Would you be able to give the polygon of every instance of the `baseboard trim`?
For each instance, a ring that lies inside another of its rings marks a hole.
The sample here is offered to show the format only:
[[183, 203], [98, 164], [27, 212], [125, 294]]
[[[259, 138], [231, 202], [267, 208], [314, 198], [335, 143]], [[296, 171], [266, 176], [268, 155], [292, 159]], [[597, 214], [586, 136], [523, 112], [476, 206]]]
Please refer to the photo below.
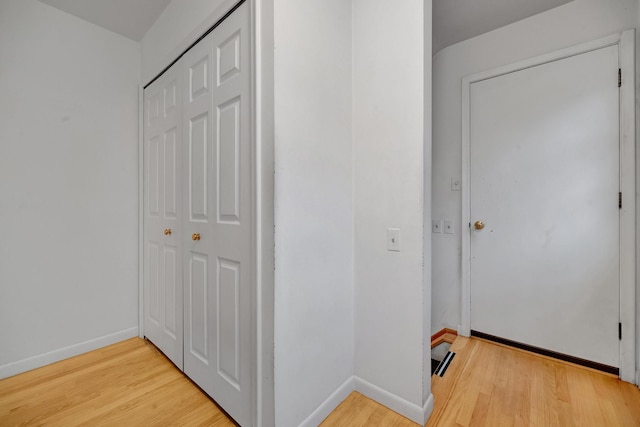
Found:
[[355, 390], [373, 400], [381, 404], [403, 416], [421, 425], [426, 424], [426, 413], [433, 409], [433, 399], [431, 395], [423, 407], [421, 407], [397, 396], [379, 387], [356, 376], [355, 379]]
[[345, 400], [354, 389], [354, 378], [352, 375], [341, 385], [322, 403], [300, 424], [300, 427], [317, 427], [341, 402]]
[[0, 380], [53, 363], [122, 341], [131, 338], [138, 336], [138, 327], [136, 326], [107, 335], [55, 350], [0, 366]]
[[437, 346], [445, 342], [450, 344], [454, 344], [453, 343], [458, 334], [458, 332], [454, 330], [448, 328], [444, 328], [431, 336], [431, 347], [432, 349]]
[[434, 408], [434, 397], [432, 393], [430, 393], [428, 397], [423, 406], [423, 422], [420, 424], [423, 426], [426, 424]]

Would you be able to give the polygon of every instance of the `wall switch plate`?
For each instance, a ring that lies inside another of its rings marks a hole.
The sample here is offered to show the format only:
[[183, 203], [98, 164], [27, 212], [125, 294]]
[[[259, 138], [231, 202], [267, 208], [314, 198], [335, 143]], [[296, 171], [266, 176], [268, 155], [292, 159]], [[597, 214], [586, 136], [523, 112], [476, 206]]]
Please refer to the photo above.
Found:
[[451, 191], [461, 191], [461, 180], [460, 178], [452, 177], [451, 180]]
[[395, 251], [400, 252], [400, 229], [394, 228], [387, 228], [387, 251]]
[[454, 234], [454, 230], [453, 221], [449, 220], [444, 220], [444, 233], [447, 234]]
[[432, 232], [435, 233], [442, 233], [442, 220], [432, 220]]

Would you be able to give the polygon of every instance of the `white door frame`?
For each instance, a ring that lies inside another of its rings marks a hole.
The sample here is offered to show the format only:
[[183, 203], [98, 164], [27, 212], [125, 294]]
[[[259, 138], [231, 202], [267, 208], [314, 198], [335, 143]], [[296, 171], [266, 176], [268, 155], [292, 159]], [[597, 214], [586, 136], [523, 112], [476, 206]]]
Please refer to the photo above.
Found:
[[620, 359], [620, 379], [637, 384], [636, 371], [636, 179], [635, 142], [635, 30], [629, 30], [624, 32], [494, 69], [464, 77], [462, 81], [462, 209], [461, 238], [462, 271], [461, 306], [461, 325], [459, 333], [464, 336], [469, 336], [471, 331], [470, 318], [471, 303], [470, 276], [470, 232], [470, 185], [470, 87], [473, 83], [606, 47], [618, 45], [619, 49], [619, 66], [623, 71], [623, 79], [620, 94], [620, 184], [624, 200], [620, 215], [620, 321], [623, 325], [623, 334], [619, 349]]
[[[252, 156], [252, 188], [254, 212], [253, 237], [254, 241], [253, 266], [255, 287], [252, 297], [252, 384], [253, 427], [271, 427], [275, 425], [275, 416], [273, 370], [274, 316], [274, 181], [273, 86], [273, 3], [256, 0], [245, 0], [250, 8], [251, 66], [252, 141], [254, 145]], [[146, 82], [142, 82], [138, 89], [139, 104], [138, 111], [138, 123], [139, 127], [138, 144], [138, 251], [139, 338], [144, 336], [144, 270], [143, 265], [144, 231], [144, 104], [143, 87]], [[166, 58], [166, 65], [170, 63], [237, 4], [241, 0], [223, 0], [218, 7], [197, 26]]]

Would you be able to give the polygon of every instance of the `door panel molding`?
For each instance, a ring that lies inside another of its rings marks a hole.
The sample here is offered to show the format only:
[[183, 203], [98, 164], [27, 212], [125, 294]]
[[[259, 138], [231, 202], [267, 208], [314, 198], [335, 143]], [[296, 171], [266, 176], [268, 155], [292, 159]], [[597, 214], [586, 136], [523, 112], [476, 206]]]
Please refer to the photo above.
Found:
[[[212, 62], [209, 66], [219, 66], [221, 78], [206, 85], [194, 86], [195, 98], [210, 98], [203, 92], [221, 90], [221, 97], [234, 104], [228, 85], [237, 85], [239, 74], [247, 74], [246, 95], [238, 107], [248, 118], [249, 127], [242, 132], [242, 137], [251, 140], [249, 176], [243, 176], [242, 180], [250, 186], [250, 209], [240, 210], [237, 192], [232, 191], [222, 199], [220, 219], [213, 216], [217, 209], [217, 197], [208, 212], [209, 225], [215, 222], [222, 226], [246, 225], [251, 248], [251, 256], [239, 257], [234, 254], [227, 254], [224, 260], [238, 260], [247, 269], [239, 278], [251, 282], [249, 307], [252, 315], [241, 319], [244, 328], [249, 323], [250, 332], [242, 335], [243, 340], [250, 340], [250, 351], [243, 351], [242, 358], [251, 362], [251, 371], [239, 375], [243, 383], [248, 379], [250, 383], [251, 414], [252, 426], [274, 426], [273, 357], [273, 192], [273, 114], [272, 110], [273, 100], [273, 42], [273, 6], [252, 0], [225, 0], [198, 28], [192, 32], [165, 62], [169, 63], [180, 56], [208, 30], [244, 3], [248, 14], [246, 32], [229, 34], [214, 52], [220, 54], [220, 62]], [[145, 250], [144, 245], [145, 210], [144, 171], [146, 112], [144, 104], [145, 88], [141, 85], [139, 89], [139, 237], [139, 336], [143, 338], [145, 327], [145, 293], [144, 284], [147, 274], [144, 269]], [[227, 339], [230, 350], [223, 362], [221, 370], [236, 376], [234, 364], [239, 353], [232, 350], [236, 343]], [[184, 93], [175, 97], [169, 87], [165, 94], [169, 107], [178, 101], [181, 105], [188, 91], [187, 81], [182, 81], [180, 87]], [[230, 167], [221, 174], [229, 181], [239, 181], [236, 169]], [[223, 152], [225, 157], [237, 157], [236, 147], [228, 143]], [[243, 52], [244, 59], [239, 59], [237, 47], [246, 42]], [[235, 312], [231, 315], [222, 319], [233, 325]], [[210, 127], [216, 128], [214, 114], [209, 117]], [[225, 123], [231, 123], [230, 117], [223, 117]], [[209, 173], [216, 175], [217, 167]], [[223, 112], [231, 113], [234, 107]], [[158, 69], [165, 64], [156, 64]], [[203, 234], [203, 242], [208, 238]], [[210, 269], [209, 275], [216, 272]], [[184, 130], [179, 134], [184, 137]], [[185, 328], [188, 321], [185, 317]]]
[[182, 369], [183, 361], [183, 319], [181, 230], [182, 215], [179, 206], [181, 198], [181, 173], [182, 153], [179, 148], [182, 144], [181, 131], [181, 81], [175, 69], [171, 69], [144, 91], [142, 100], [145, 104], [143, 112], [142, 185], [141, 200], [142, 234], [142, 251], [141, 255], [143, 295], [141, 333], [155, 343], [175, 365]]
[[620, 378], [625, 381], [636, 383], [636, 220], [636, 209], [635, 108], [635, 30], [629, 30], [624, 32], [579, 45], [465, 77], [462, 81], [462, 197], [461, 246], [461, 322], [458, 333], [464, 336], [470, 336], [471, 328], [471, 309], [470, 266], [471, 244], [469, 231], [471, 222], [470, 213], [470, 90], [473, 83], [500, 76], [610, 46], [619, 46], [619, 62], [623, 72], [622, 86], [620, 90], [620, 180], [621, 190], [626, 201], [620, 212], [620, 320], [623, 325], [623, 332], [620, 344]]

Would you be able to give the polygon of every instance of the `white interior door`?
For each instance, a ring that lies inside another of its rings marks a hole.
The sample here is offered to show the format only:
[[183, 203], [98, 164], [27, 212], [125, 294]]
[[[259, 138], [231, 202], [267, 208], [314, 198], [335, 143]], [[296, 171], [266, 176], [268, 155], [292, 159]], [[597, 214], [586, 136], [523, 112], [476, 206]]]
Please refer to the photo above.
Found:
[[[619, 319], [619, 127], [618, 46], [611, 46], [470, 84], [470, 255], [471, 329], [477, 331], [614, 367], [619, 367], [618, 323]], [[475, 221], [483, 221], [484, 228], [479, 230], [474, 227]]]
[[184, 250], [185, 254], [185, 346], [184, 365], [186, 373], [241, 425], [251, 425], [251, 285], [253, 281], [252, 258], [252, 170], [250, 122], [249, 15], [248, 5], [244, 4], [201, 42], [186, 54], [183, 61], [184, 91], [184, 134], [185, 147], [184, 166], [186, 171], [185, 192]]
[[181, 369], [183, 365], [183, 308], [181, 234], [182, 207], [181, 202], [181, 155], [182, 121], [180, 82], [178, 69], [174, 67], [146, 89], [144, 95], [144, 246], [144, 335], [148, 338]]

